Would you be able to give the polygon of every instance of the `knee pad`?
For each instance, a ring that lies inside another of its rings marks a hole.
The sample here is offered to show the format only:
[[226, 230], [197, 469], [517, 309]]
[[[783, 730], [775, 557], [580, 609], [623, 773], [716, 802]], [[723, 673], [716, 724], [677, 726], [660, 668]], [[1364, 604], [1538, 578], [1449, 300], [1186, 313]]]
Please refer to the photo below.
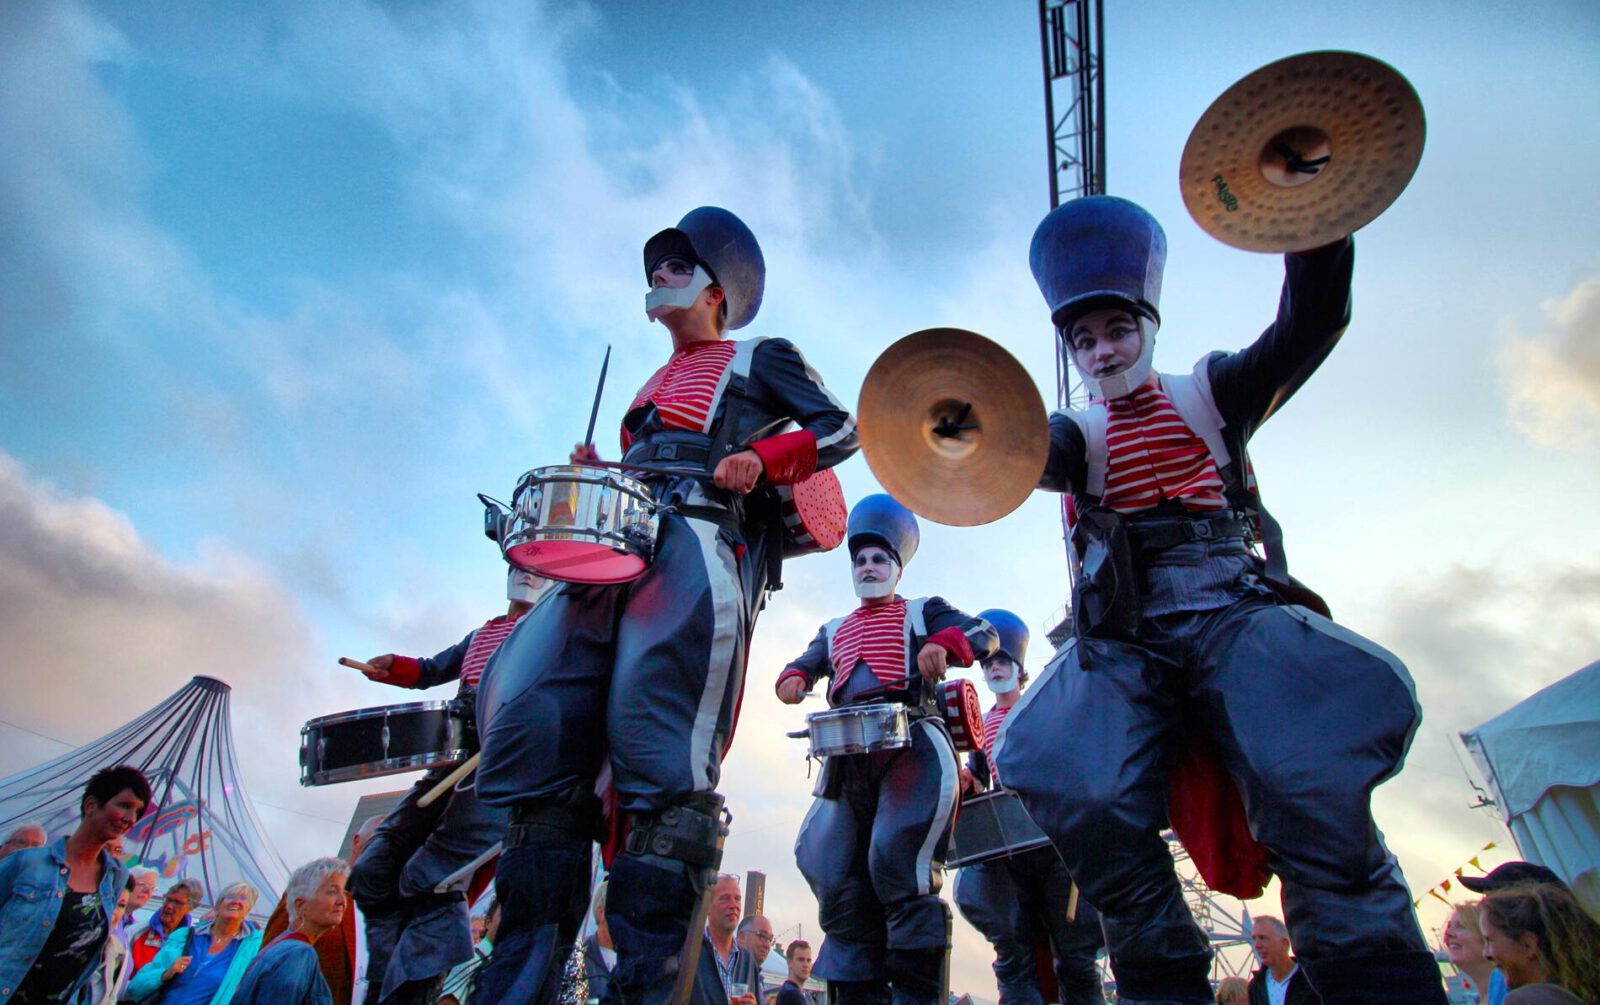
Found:
[[699, 872], [713, 874], [720, 867], [724, 842], [729, 830], [723, 809], [724, 798], [718, 793], [697, 794], [684, 803], [653, 812], [635, 814], [625, 847], [628, 854], [640, 856], [648, 855], [680, 862]]

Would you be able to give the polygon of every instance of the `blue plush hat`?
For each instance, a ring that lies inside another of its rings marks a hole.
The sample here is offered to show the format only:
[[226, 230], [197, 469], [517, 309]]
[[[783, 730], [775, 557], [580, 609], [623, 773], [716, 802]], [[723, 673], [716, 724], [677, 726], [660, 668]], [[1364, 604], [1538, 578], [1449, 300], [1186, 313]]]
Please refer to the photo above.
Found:
[[1020, 667], [1024, 666], [1030, 634], [1029, 630], [1023, 620], [1011, 611], [1000, 609], [989, 609], [980, 613], [979, 617], [988, 622], [996, 631], [999, 637], [999, 646], [997, 651], [1009, 657]]
[[714, 283], [724, 290], [727, 328], [738, 330], [756, 317], [763, 296], [765, 272], [764, 257], [753, 233], [737, 216], [725, 209], [707, 206], [695, 209], [686, 214], [676, 227], [659, 232], [645, 243], [643, 255], [647, 281], [656, 265], [667, 255], [679, 255], [706, 268]]
[[879, 493], [863, 497], [850, 512], [847, 522], [847, 547], [852, 558], [863, 548], [872, 545], [885, 548], [902, 568], [913, 558], [920, 541], [920, 529], [915, 516], [911, 511], [887, 494]]
[[1030, 268], [1057, 326], [1064, 327], [1076, 317], [1093, 310], [1111, 307], [1126, 308], [1159, 324], [1159, 299], [1167, 245], [1162, 228], [1146, 210], [1129, 200], [1099, 195], [1076, 198], [1050, 211], [1035, 231], [1030, 250]]

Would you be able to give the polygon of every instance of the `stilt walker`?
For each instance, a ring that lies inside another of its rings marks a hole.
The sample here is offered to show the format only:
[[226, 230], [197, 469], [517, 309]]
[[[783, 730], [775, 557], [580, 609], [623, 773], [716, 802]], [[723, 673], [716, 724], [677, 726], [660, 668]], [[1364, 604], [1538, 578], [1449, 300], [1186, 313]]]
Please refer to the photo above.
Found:
[[887, 494], [863, 498], [850, 513], [847, 541], [859, 605], [853, 613], [824, 625], [805, 652], [787, 666], [777, 681], [778, 698], [793, 705], [822, 678], [828, 678], [827, 701], [835, 708], [873, 701], [873, 708], [891, 711], [910, 742], [871, 752], [828, 755], [796, 844], [797, 863], [818, 901], [819, 920], [826, 934], [813, 972], [827, 980], [836, 1005], [944, 1005], [950, 912], [939, 896], [946, 848], [958, 798], [959, 770], [938, 687], [948, 665], [968, 666], [992, 652], [997, 638], [988, 623], [957, 610], [937, 596], [906, 600], [895, 592], [903, 571], [916, 552], [920, 532], [914, 515]]

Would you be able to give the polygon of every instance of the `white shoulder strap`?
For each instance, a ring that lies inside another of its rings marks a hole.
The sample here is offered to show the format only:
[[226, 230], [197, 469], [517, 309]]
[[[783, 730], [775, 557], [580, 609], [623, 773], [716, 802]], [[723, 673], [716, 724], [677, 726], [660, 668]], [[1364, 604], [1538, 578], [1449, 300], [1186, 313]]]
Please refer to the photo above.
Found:
[[826, 640], [828, 656], [831, 662], [833, 652], [833, 645], [835, 636], [838, 629], [844, 622], [845, 618], [836, 618], [826, 623], [823, 628], [825, 640]]
[[924, 612], [926, 598], [919, 598], [907, 601], [907, 622], [914, 637], [924, 637], [928, 635]]
[[1161, 386], [1181, 418], [1205, 443], [1219, 469], [1225, 468], [1232, 460], [1221, 432], [1226, 423], [1214, 402], [1207, 366], [1210, 356], [1199, 361], [1190, 375], [1160, 375]]
[[1097, 498], [1104, 496], [1108, 459], [1107, 431], [1108, 417], [1104, 403], [1092, 402], [1086, 409], [1060, 409], [1058, 413], [1066, 416], [1078, 425], [1085, 441], [1086, 483], [1082, 488], [1084, 492]]
[[724, 394], [731, 382], [737, 380], [741, 386], [750, 374], [754, 352], [758, 346], [768, 336], [759, 336], [734, 342], [735, 350], [729, 364], [724, 370], [714, 390], [705, 418], [702, 432], [709, 433]]

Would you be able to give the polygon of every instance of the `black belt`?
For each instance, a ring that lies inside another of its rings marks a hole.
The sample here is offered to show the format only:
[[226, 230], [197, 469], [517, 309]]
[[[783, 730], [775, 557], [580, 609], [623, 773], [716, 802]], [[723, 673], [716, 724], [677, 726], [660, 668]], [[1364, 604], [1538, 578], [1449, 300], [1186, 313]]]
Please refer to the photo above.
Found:
[[680, 441], [656, 442], [645, 442], [636, 444], [625, 453], [624, 463], [648, 463], [669, 462], [682, 466], [707, 466], [711, 453], [710, 446]]
[[1145, 521], [1129, 521], [1125, 526], [1132, 544], [1138, 551], [1156, 551], [1191, 542], [1247, 538], [1250, 532], [1250, 524], [1239, 517], [1230, 514], [1225, 516], [1191, 519]]

